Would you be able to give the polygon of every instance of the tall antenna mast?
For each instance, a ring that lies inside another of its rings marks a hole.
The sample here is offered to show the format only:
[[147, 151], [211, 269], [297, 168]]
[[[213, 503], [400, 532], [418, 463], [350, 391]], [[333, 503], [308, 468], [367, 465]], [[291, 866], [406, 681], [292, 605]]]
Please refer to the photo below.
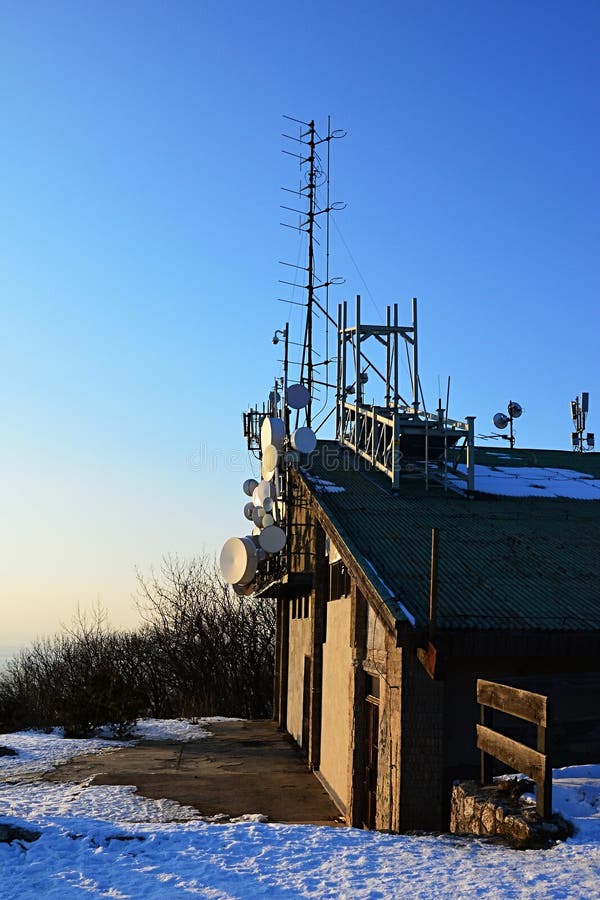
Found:
[[[305, 133], [304, 137], [308, 137], [308, 144], [310, 151], [308, 160], [309, 164], [307, 189], [308, 201], [307, 226], [308, 238], [308, 266], [307, 297], [306, 337], [307, 375], [306, 383], [311, 398], [306, 410], [306, 425], [311, 428], [312, 414], [313, 380], [313, 330], [312, 326], [313, 318], [314, 292], [315, 287], [314, 278], [314, 237], [315, 215], [316, 185], [315, 148], [315, 130], [314, 119], [309, 124], [309, 131]], [[301, 371], [301, 377], [305, 374]]]
[[[312, 427], [313, 418], [312, 402], [318, 389], [315, 385], [334, 388], [328, 378], [329, 354], [328, 330], [326, 330], [325, 357], [321, 363], [315, 363], [314, 357], [319, 354], [315, 347], [314, 318], [320, 312], [325, 318], [326, 323], [337, 324], [329, 313], [328, 290], [331, 285], [343, 283], [343, 278], [329, 276], [329, 218], [331, 211], [344, 209], [345, 204], [339, 202], [331, 203], [329, 193], [330, 141], [346, 136], [343, 130], [331, 130], [329, 117], [327, 124], [327, 133], [322, 137], [318, 132], [313, 119], [308, 123], [285, 115], [283, 117], [300, 125], [300, 131], [297, 137], [284, 133], [284, 137], [301, 145], [299, 154], [284, 150], [286, 154], [296, 157], [299, 161], [301, 173], [301, 182], [298, 190], [283, 189], [294, 194], [305, 204], [301, 210], [287, 205], [282, 208], [300, 215], [298, 225], [281, 224], [306, 232], [308, 247], [305, 267], [284, 262], [283, 264], [307, 273], [305, 283], [281, 281], [294, 287], [301, 287], [306, 290], [306, 317], [299, 376], [300, 382], [305, 384], [309, 392], [310, 400], [305, 412], [307, 427]], [[321, 278], [317, 272], [317, 249], [320, 245], [315, 231], [321, 227], [317, 218], [324, 215], [326, 219], [325, 274]], [[319, 201], [319, 189], [325, 184], [326, 198], [323, 207]], [[324, 143], [327, 147], [326, 160], [322, 160], [319, 154], [319, 147]], [[318, 294], [322, 288], [326, 291], [323, 305]], [[322, 379], [318, 370], [320, 364], [325, 367]]]

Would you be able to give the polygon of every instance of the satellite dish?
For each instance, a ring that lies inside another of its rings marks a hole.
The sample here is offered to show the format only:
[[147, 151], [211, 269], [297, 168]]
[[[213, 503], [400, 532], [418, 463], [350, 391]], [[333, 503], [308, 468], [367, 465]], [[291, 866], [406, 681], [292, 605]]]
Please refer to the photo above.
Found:
[[509, 417], [504, 413], [498, 412], [493, 416], [493, 422], [496, 428], [503, 429], [508, 425], [509, 421]]
[[277, 447], [272, 444], [268, 444], [263, 450], [263, 465], [266, 470], [274, 470], [277, 466], [279, 455]]
[[254, 579], [257, 569], [257, 549], [250, 536], [241, 538], [229, 538], [221, 550], [220, 561], [221, 572], [225, 581], [230, 584], [248, 584]]
[[253, 513], [255, 508], [253, 502], [249, 502], [244, 505], [244, 516], [249, 520], [253, 520]]
[[277, 417], [272, 417], [266, 416], [261, 427], [261, 448], [264, 452], [265, 448], [270, 445], [274, 445], [279, 451], [283, 448], [285, 437], [285, 426], [283, 420]]
[[248, 596], [253, 593], [255, 588], [252, 582], [246, 585], [238, 584], [233, 584], [232, 586], [235, 593], [239, 596]]
[[252, 496], [253, 492], [259, 483], [253, 478], [251, 478], [244, 481], [243, 486], [243, 490], [246, 495], [250, 497]]
[[270, 526], [274, 525], [274, 519], [272, 515], [268, 513], [265, 513], [262, 520], [262, 524], [264, 528], [270, 527]]
[[256, 543], [261, 532], [261, 528], [257, 526], [254, 526], [252, 530], [252, 536]]
[[259, 537], [261, 548], [270, 554], [276, 553], [282, 550], [286, 543], [286, 535], [283, 529], [276, 525], [270, 525], [263, 530]]
[[508, 411], [512, 418], [519, 418], [522, 414], [523, 411], [521, 406], [518, 402], [511, 401], [508, 406]]
[[264, 501], [263, 506], [265, 513], [271, 513], [274, 507], [274, 502], [272, 498], [270, 497], [266, 497]]
[[307, 427], [301, 427], [294, 431], [291, 438], [292, 446], [300, 453], [308, 454], [314, 451], [317, 445], [317, 441], [316, 436], [312, 429]]
[[254, 491], [252, 497], [253, 502], [256, 507], [262, 507], [266, 498], [276, 499], [276, 490], [274, 484], [268, 480], [262, 480], [257, 486]]
[[310, 394], [308, 388], [303, 384], [293, 384], [287, 387], [286, 396], [287, 405], [291, 408], [298, 410], [305, 408], [310, 403]]
[[269, 444], [264, 448], [261, 469], [262, 479], [270, 482], [273, 478], [276, 470], [279, 457], [279, 451], [273, 444]]
[[263, 524], [262, 522], [264, 514], [264, 509], [259, 506], [253, 506], [253, 513], [252, 520], [255, 526], [262, 528]]

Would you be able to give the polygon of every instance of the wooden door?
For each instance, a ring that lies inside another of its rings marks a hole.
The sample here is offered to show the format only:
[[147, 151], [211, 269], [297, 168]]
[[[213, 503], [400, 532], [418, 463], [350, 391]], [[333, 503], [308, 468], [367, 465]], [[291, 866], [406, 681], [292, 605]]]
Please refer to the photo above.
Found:
[[302, 733], [302, 749], [308, 753], [309, 745], [310, 723], [311, 678], [312, 668], [312, 661], [310, 656], [305, 656], [304, 661], [303, 698]]
[[364, 825], [370, 829], [374, 829], [376, 820], [376, 804], [378, 757], [379, 715], [379, 703], [374, 697], [367, 697], [365, 704], [366, 725], [365, 736], [365, 800], [364, 804], [365, 818]]

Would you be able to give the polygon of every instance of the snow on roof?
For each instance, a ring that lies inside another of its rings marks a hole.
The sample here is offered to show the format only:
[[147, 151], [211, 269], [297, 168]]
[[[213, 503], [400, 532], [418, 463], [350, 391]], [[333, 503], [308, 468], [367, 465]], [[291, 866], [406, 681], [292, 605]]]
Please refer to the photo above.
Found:
[[335, 493], [344, 492], [345, 488], [328, 480], [319, 477], [310, 473], [303, 468], [302, 470], [305, 477], [317, 493]]
[[[584, 500], [600, 500], [600, 479], [596, 479], [589, 475], [572, 469], [537, 467], [488, 466], [475, 464], [475, 491], [497, 495], [519, 497], [539, 497], [566, 498]], [[448, 478], [460, 488], [464, 488], [464, 482], [455, 477], [450, 473]], [[466, 474], [466, 465], [460, 464], [457, 469]]]

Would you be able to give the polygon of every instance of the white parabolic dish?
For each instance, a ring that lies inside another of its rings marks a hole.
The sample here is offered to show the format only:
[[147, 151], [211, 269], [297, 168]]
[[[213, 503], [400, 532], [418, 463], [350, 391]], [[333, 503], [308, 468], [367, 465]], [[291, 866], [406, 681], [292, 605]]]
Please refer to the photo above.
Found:
[[299, 410], [305, 408], [308, 404], [310, 400], [310, 394], [308, 388], [303, 384], [292, 384], [287, 387], [286, 396], [287, 405], [291, 408]]
[[271, 417], [267, 416], [263, 421], [261, 428], [261, 449], [264, 451], [268, 445], [274, 445], [279, 451], [283, 448], [285, 437], [285, 426], [283, 420], [277, 417]]
[[286, 535], [283, 529], [276, 525], [270, 525], [264, 528], [260, 535], [259, 539], [261, 547], [268, 553], [276, 553], [284, 548], [286, 541]]
[[274, 484], [270, 481], [262, 480], [253, 493], [252, 498], [255, 506], [262, 507], [266, 498], [270, 496], [271, 500], [276, 498], [276, 490]]
[[253, 478], [251, 478], [244, 481], [243, 486], [243, 491], [247, 496], [251, 497], [253, 492], [259, 483]]
[[292, 435], [291, 441], [294, 449], [301, 453], [308, 454], [314, 451], [317, 445], [317, 441], [315, 433], [308, 427], [302, 427], [295, 430]]
[[263, 450], [263, 459], [262, 457], [263, 467], [267, 470], [274, 470], [277, 466], [279, 455], [277, 447], [272, 444], [268, 444]]
[[257, 569], [257, 558], [256, 547], [251, 537], [234, 538], [227, 539], [222, 549], [220, 557], [220, 566], [223, 577], [227, 583], [244, 585], [248, 584], [254, 579]]
[[245, 585], [238, 584], [234, 584], [233, 589], [238, 596], [248, 596], [254, 592], [255, 588], [252, 584]]

